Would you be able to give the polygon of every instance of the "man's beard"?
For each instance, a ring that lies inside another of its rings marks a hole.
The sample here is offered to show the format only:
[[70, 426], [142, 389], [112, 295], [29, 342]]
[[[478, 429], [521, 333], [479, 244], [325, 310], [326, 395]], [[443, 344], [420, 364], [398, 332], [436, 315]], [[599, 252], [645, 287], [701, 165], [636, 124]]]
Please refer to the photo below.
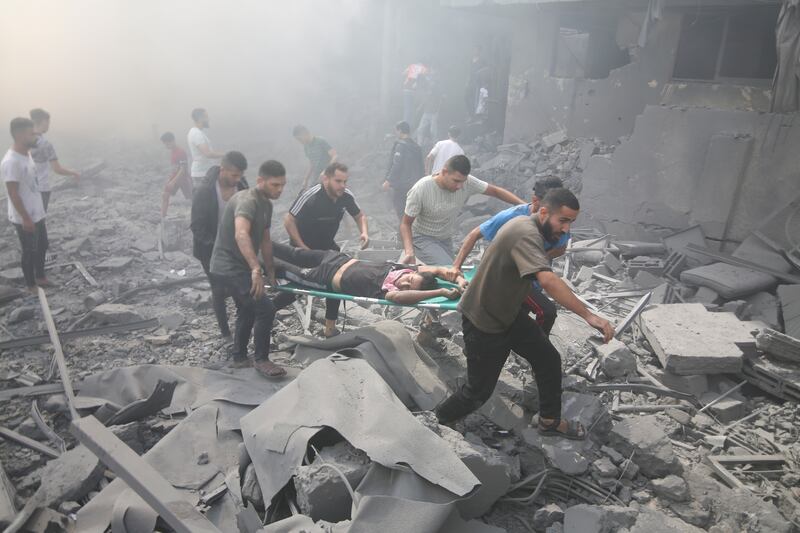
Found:
[[541, 225], [542, 234], [545, 240], [550, 243], [557, 243], [561, 236], [560, 232], [557, 236], [556, 233], [553, 229], [552, 225], [550, 224], [549, 220], [545, 220]]

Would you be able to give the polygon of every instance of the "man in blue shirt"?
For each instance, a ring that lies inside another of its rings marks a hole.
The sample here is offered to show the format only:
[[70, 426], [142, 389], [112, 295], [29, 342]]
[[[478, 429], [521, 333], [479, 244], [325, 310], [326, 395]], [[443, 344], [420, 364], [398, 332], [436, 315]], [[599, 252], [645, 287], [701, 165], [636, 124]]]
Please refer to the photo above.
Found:
[[[538, 211], [540, 202], [550, 189], [563, 187], [563, 181], [556, 177], [548, 177], [539, 180], [535, 183], [531, 203], [513, 206], [498, 213], [471, 231], [466, 237], [453, 263], [453, 268], [459, 270], [479, 239], [483, 238], [488, 241], [492, 241], [502, 226], [512, 219], [522, 216], [530, 216]], [[542, 291], [535, 281], [529, 295], [524, 302], [535, 314], [538, 322], [548, 336], [556, 319], [557, 309], [555, 305]], [[552, 244], [545, 241], [545, 250], [550, 259], [563, 255], [570, 237], [570, 233], [564, 233], [556, 244]]]

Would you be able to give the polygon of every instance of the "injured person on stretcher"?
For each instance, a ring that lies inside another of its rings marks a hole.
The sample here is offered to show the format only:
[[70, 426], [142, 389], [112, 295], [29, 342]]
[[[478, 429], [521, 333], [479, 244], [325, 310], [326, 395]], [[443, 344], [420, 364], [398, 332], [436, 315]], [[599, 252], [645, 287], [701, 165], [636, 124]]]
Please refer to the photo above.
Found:
[[[402, 305], [412, 305], [433, 297], [441, 296], [451, 299], [458, 299], [468, 283], [458, 270], [439, 266], [420, 266], [362, 261], [340, 252], [327, 250], [310, 250], [293, 247], [285, 244], [273, 243], [273, 254], [276, 276], [311, 288], [355, 296], [383, 299]], [[441, 288], [437, 286], [436, 278], [457, 284], [458, 288]]]

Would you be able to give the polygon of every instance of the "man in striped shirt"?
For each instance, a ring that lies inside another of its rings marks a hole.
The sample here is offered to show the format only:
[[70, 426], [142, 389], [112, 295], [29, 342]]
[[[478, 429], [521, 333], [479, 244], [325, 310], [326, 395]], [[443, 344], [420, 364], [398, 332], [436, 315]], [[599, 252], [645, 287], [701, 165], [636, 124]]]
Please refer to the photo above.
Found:
[[[325, 168], [320, 183], [301, 194], [294, 203], [284, 219], [284, 224], [293, 246], [303, 249], [320, 250], [340, 250], [334, 239], [338, 231], [340, 223], [346, 210], [352, 216], [360, 230], [360, 242], [363, 249], [369, 242], [367, 219], [350, 190], [346, 186], [349, 175], [348, 166], [334, 161]], [[326, 304], [325, 337], [336, 336], [335, 324], [338, 317], [339, 300], [327, 299]], [[276, 305], [280, 308], [288, 303], [289, 296], [281, 296]]]

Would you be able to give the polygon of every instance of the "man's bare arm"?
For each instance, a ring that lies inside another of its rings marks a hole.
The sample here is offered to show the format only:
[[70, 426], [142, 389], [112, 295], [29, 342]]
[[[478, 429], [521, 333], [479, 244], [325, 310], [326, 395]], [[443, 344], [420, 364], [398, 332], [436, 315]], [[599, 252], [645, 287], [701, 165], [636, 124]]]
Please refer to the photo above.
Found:
[[219, 159], [223, 158], [225, 153], [216, 151], [210, 149], [209, 145], [204, 143], [205, 144], [196, 145], [199, 151], [206, 157], [212, 159]]
[[456, 289], [451, 289], [442, 288], [431, 290], [417, 290], [391, 291], [386, 294], [385, 299], [403, 305], [413, 305], [427, 299], [439, 296], [443, 296], [451, 299], [455, 299], [460, 295], [460, 291]]
[[566, 251], [566, 247], [561, 247], [557, 248], [554, 248], [548, 251], [546, 254], [550, 259], [554, 259], [559, 257], [563, 255]]
[[79, 177], [80, 173], [71, 169], [64, 167], [60, 164], [59, 160], [53, 160], [49, 162], [53, 171], [58, 174], [64, 176], [69, 176], [75, 178]]
[[473, 249], [478, 240], [480, 240], [483, 236], [479, 226], [469, 232], [466, 237], [453, 262], [453, 268], [460, 270], [464, 262]]
[[28, 232], [34, 232], [34, 224], [25, 206], [19, 193], [19, 182], [9, 181], [6, 184], [9, 199], [11, 200], [12, 204], [21, 217], [23, 229]]
[[561, 305], [584, 319], [588, 324], [602, 333], [606, 342], [610, 341], [614, 334], [614, 330], [608, 321], [594, 314], [577, 298], [573, 292], [559, 276], [550, 271], [543, 271], [536, 274], [536, 278], [543, 290]]
[[362, 210], [356, 215], [352, 217], [360, 229], [360, 238], [361, 250], [367, 247], [369, 243], [369, 237], [367, 217]]
[[284, 225], [291, 240], [295, 245], [296, 247], [304, 249], [310, 249], [307, 245], [303, 240], [299, 232], [296, 222], [296, 217], [288, 212], [284, 218]]
[[266, 228], [260, 245], [261, 255], [267, 277], [267, 283], [273, 286], [276, 284], [273, 258], [273, 250], [269, 228]]
[[411, 264], [415, 262], [413, 242], [412, 231], [412, 225], [415, 218], [404, 214], [400, 226], [400, 233], [404, 249], [404, 259], [400, 262]]
[[484, 194], [490, 196], [497, 198], [505, 202], [513, 205], [517, 205], [525, 203], [525, 202], [509, 191], [503, 188], [499, 187], [489, 184]]

